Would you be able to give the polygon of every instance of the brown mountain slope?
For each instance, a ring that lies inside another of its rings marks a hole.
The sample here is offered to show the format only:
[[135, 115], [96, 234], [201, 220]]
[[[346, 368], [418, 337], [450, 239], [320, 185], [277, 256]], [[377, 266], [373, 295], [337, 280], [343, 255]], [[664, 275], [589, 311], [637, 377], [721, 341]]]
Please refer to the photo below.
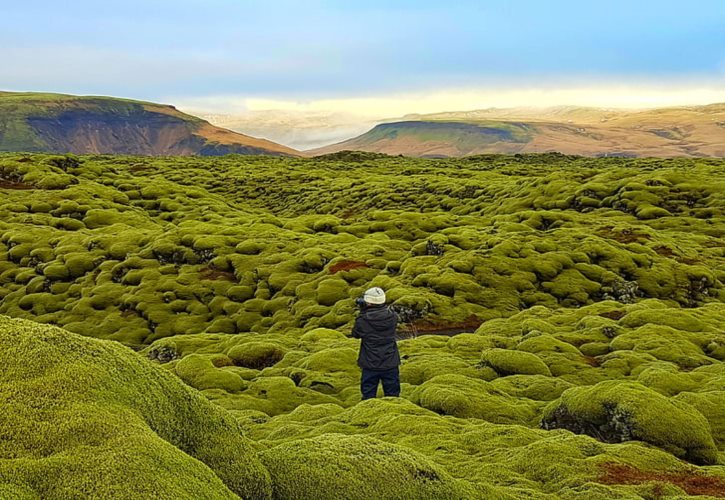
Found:
[[538, 109], [491, 109], [475, 111], [406, 116], [404, 121], [380, 124], [365, 134], [341, 143], [310, 151], [311, 154], [324, 154], [344, 150], [356, 150], [413, 156], [461, 156], [485, 153], [520, 153], [558, 151], [563, 153], [591, 156], [725, 156], [725, 104], [632, 111], [569, 107]]
[[195, 155], [210, 156], [235, 153], [242, 154], [299, 155], [297, 151], [270, 141], [251, 137], [214, 126], [199, 118], [180, 112], [172, 106], [116, 98], [30, 93], [0, 92], [0, 151], [14, 151], [74, 153], [165, 155]]

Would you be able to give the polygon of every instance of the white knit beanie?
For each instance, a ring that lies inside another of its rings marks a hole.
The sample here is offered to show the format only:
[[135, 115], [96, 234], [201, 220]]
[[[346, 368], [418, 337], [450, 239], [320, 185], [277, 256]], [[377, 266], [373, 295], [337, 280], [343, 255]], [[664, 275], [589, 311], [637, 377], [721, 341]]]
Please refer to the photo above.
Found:
[[376, 305], [385, 304], [386, 300], [385, 292], [379, 287], [374, 287], [369, 289], [364, 293], [363, 298], [366, 303]]

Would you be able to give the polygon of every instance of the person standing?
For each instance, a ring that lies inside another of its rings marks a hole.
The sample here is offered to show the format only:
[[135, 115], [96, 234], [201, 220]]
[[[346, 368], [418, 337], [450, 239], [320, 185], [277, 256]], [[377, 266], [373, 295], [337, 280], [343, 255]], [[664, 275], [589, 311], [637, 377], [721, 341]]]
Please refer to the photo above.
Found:
[[400, 393], [400, 379], [399, 372], [400, 358], [396, 338], [397, 315], [386, 305], [386, 297], [384, 291], [378, 287], [374, 287], [367, 290], [361, 299], [356, 300], [360, 310], [352, 331], [352, 337], [361, 339], [361, 344], [358, 360], [358, 364], [362, 371], [360, 387], [363, 400], [376, 397], [378, 385], [382, 381], [384, 396], [398, 397]]

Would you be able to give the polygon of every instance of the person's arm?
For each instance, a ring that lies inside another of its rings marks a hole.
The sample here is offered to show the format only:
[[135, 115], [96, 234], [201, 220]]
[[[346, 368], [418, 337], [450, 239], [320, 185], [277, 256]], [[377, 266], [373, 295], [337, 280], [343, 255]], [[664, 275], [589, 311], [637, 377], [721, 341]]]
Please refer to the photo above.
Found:
[[361, 320], [361, 316], [358, 316], [355, 321], [352, 331], [352, 337], [355, 338], [362, 338]]
[[393, 307], [389, 307], [389, 311], [394, 315], [395, 321], [393, 328], [393, 338], [394, 338], [396, 342], [402, 339], [401, 335], [400, 337], [399, 326], [401, 320], [400, 316], [391, 308]]
[[397, 312], [391, 307], [388, 307], [389, 311], [392, 313], [395, 318], [396, 327], [401, 321], [401, 319]]

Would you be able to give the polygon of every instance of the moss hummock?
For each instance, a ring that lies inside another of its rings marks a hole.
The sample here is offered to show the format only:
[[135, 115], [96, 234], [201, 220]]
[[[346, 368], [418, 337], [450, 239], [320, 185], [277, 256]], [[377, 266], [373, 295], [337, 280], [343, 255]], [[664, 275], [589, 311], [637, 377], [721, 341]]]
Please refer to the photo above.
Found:
[[281, 444], [262, 453], [261, 458], [270, 471], [274, 484], [275, 498], [321, 499], [419, 498], [424, 499], [467, 498], [477, 496], [473, 487], [452, 477], [442, 469], [418, 453], [368, 437], [333, 434], [324, 434], [318, 437]]
[[243, 437], [236, 420], [173, 377], [117, 343], [84, 338], [55, 327], [0, 316], [0, 353], [3, 369], [0, 373], [0, 388], [4, 407], [0, 415], [0, 432], [7, 438], [0, 442], [0, 484], [41, 498], [66, 498], [72, 496], [125, 498], [152, 497], [269, 498], [271, 493], [269, 474], [258, 459], [252, 442]]
[[594, 436], [606, 442], [621, 442], [629, 440], [639, 440], [650, 443], [694, 463], [709, 465], [718, 463], [718, 451], [713, 439], [710, 426], [702, 414], [692, 406], [683, 402], [669, 399], [658, 393], [638, 384], [615, 381], [606, 381], [591, 387], [572, 388], [564, 392], [561, 398], [547, 407], [542, 418], [541, 425], [547, 429], [562, 428]]

